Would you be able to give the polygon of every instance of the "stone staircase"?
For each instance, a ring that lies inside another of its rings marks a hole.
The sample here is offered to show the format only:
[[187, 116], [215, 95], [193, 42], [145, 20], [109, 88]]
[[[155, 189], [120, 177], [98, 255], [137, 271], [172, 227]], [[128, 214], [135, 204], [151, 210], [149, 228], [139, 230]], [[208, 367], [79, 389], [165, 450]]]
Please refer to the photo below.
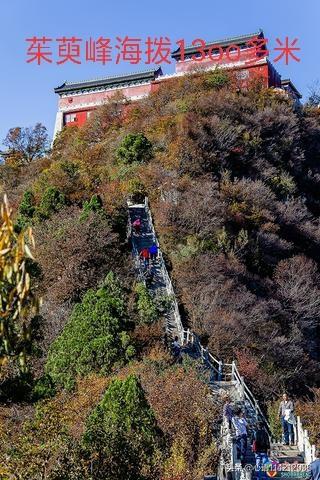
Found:
[[[168, 339], [178, 335], [183, 346], [183, 354], [195, 360], [201, 360], [201, 372], [205, 374], [213, 397], [218, 396], [222, 397], [228, 395], [232, 401], [234, 409], [239, 408], [244, 411], [248, 424], [248, 445], [244, 461], [246, 468], [241, 468], [241, 462], [236, 457], [235, 441], [233, 432], [229, 430], [227, 422], [223, 423], [221, 429], [221, 459], [224, 459], [218, 473], [218, 479], [248, 480], [256, 477], [255, 466], [255, 457], [251, 447], [255, 428], [258, 420], [262, 420], [268, 430], [268, 423], [251, 392], [240, 375], [234, 362], [223, 365], [224, 371], [220, 370], [221, 362], [214, 358], [201, 344], [195, 334], [183, 328], [177, 303], [172, 284], [165, 265], [153, 225], [147, 201], [143, 204], [129, 204], [129, 230], [128, 234], [131, 240], [133, 258], [138, 279], [146, 284], [152, 295], [171, 295], [173, 302], [172, 308], [165, 316], [166, 323], [165, 328]], [[271, 456], [277, 466], [277, 472], [268, 475], [264, 472], [264, 478], [285, 478], [289, 480], [304, 478], [303, 471], [307, 465], [304, 463], [306, 455], [302, 455], [298, 447], [291, 447], [276, 443], [271, 443]], [[154, 243], [158, 244], [159, 257], [147, 270], [138, 256], [142, 249], [150, 247]], [[138, 217], [141, 221], [141, 231], [138, 235], [132, 231], [131, 225]], [[299, 476], [298, 464], [302, 471]], [[207, 480], [215, 476], [206, 476]]]
[[300, 464], [304, 464], [304, 459], [302, 454], [299, 450], [297, 446], [290, 446], [284, 445], [280, 443], [272, 443], [271, 448], [271, 455], [277, 459], [280, 464], [287, 463], [293, 464], [296, 463]]
[[131, 225], [139, 217], [141, 221], [141, 231], [139, 235], [131, 231], [131, 236], [132, 250], [138, 279], [146, 283], [151, 293], [155, 296], [167, 295], [171, 296], [174, 304], [172, 310], [165, 313], [166, 323], [165, 327], [168, 338], [174, 338], [175, 334], [179, 336], [181, 340], [182, 328], [177, 328], [178, 315], [178, 307], [171, 282], [168, 285], [169, 276], [164, 265], [162, 255], [160, 249], [158, 259], [154, 263], [150, 263], [150, 267], [147, 271], [143, 265], [143, 261], [139, 258], [139, 254], [143, 248], [148, 248], [154, 243], [158, 244], [153, 225], [150, 221], [148, 210], [142, 205], [134, 205], [129, 208], [129, 220]]

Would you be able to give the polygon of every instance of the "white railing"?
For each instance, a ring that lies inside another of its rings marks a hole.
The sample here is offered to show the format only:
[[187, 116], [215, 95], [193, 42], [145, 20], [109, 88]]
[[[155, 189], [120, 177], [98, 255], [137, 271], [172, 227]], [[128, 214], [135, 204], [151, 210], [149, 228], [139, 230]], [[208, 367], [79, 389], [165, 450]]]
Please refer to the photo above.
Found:
[[300, 416], [297, 416], [297, 420], [295, 428], [295, 432], [297, 444], [299, 450], [303, 455], [305, 463], [309, 465], [316, 457], [316, 449], [315, 445], [312, 445], [307, 430], [303, 428]]
[[229, 376], [231, 381], [231, 372], [224, 371], [224, 367], [225, 368], [231, 367], [231, 364], [223, 364], [223, 362], [214, 357], [209, 351], [208, 349], [203, 347], [197, 335], [188, 329], [183, 331], [184, 335], [183, 336], [183, 344], [192, 344], [194, 348], [198, 353], [203, 362], [212, 370], [218, 375], [218, 380], [223, 380], [221, 379]]
[[243, 376], [241, 376], [239, 372], [235, 362], [233, 360], [232, 365], [232, 377], [233, 381], [237, 382], [238, 388], [240, 392], [241, 397], [249, 402], [253, 410], [255, 411], [257, 418], [260, 418], [264, 422], [267, 427], [269, 432], [271, 431], [270, 426], [257, 401], [253, 394], [245, 382]]
[[177, 301], [171, 279], [168, 273], [156, 233], [154, 227], [151, 211], [150, 212], [147, 196], [145, 199], [145, 209], [147, 213], [149, 225], [155, 242], [158, 248], [158, 258], [160, 266], [162, 276], [166, 286], [166, 290], [168, 295], [172, 298], [172, 313], [176, 327], [176, 332], [179, 337], [182, 344], [184, 343], [184, 331], [179, 310]]

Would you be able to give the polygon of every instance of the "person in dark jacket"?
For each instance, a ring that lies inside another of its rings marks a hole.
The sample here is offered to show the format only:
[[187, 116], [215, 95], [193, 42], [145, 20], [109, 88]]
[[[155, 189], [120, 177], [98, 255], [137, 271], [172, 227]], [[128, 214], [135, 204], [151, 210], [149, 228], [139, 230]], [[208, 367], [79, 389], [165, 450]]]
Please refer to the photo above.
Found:
[[317, 449], [316, 454], [316, 459], [311, 463], [309, 467], [307, 476], [307, 480], [320, 480], [320, 449]]
[[256, 464], [256, 470], [257, 478], [262, 478], [264, 473], [262, 470], [263, 465], [268, 462], [268, 457], [270, 453], [270, 441], [269, 436], [266, 431], [264, 427], [262, 422], [258, 422], [256, 430], [254, 436], [253, 444], [252, 448], [255, 454]]
[[230, 398], [231, 397], [227, 396], [225, 398], [223, 409], [223, 415], [226, 419], [228, 423], [229, 428], [231, 431], [232, 426], [233, 410]]
[[176, 363], [181, 364], [182, 362], [181, 345], [180, 345], [178, 336], [175, 336], [174, 340], [171, 345], [171, 352], [174, 358], [174, 363]]

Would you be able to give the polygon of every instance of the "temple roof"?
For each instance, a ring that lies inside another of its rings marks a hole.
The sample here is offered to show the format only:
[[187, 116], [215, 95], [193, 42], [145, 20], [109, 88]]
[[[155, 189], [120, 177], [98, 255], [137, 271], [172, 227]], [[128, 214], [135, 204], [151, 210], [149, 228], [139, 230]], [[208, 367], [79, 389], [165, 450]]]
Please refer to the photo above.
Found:
[[120, 87], [125, 87], [139, 84], [147, 82], [150, 82], [163, 74], [161, 68], [153, 69], [128, 74], [112, 76], [82, 81], [72, 82], [64, 82], [62, 85], [55, 88], [54, 92], [61, 95], [61, 94], [76, 93], [84, 91], [89, 91], [99, 89], [108, 89]]
[[299, 97], [297, 98], [302, 98], [302, 94], [299, 92], [290, 79], [284, 79], [282, 80], [281, 81], [281, 86], [284, 87], [288, 87], [292, 89], [296, 94]]
[[[209, 48], [213, 46], [217, 46], [226, 47], [233, 44], [239, 45], [243, 45], [249, 40], [255, 37], [264, 38], [264, 33], [260, 28], [259, 31], [254, 33], [246, 34], [239, 36], [226, 38], [218, 40], [211, 41], [206, 43], [206, 48], [210, 49]], [[185, 58], [198, 52], [199, 47], [197, 46], [189, 45], [185, 47]], [[171, 53], [171, 57], [179, 61], [180, 55], [180, 47]]]

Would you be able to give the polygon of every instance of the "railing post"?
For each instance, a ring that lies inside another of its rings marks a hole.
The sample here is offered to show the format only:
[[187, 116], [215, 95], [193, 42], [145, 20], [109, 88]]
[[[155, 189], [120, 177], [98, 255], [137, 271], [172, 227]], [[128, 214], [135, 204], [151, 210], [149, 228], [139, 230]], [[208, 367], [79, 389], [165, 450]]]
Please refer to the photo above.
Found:
[[218, 381], [221, 381], [222, 379], [223, 368], [223, 364], [221, 360], [220, 359], [218, 366]]
[[204, 357], [204, 349], [202, 345], [200, 343], [200, 348], [201, 346], [200, 351], [201, 358], [203, 361]]
[[299, 450], [300, 451], [302, 452], [303, 450], [304, 445], [303, 444], [303, 435], [301, 435], [301, 421], [300, 416], [297, 416], [296, 431], [297, 435], [296, 439]]
[[240, 378], [240, 394], [242, 401], [244, 398], [244, 379], [242, 375]]
[[298, 423], [296, 420], [296, 422], [293, 426], [294, 436], [295, 442], [298, 447], [299, 444], [299, 436], [298, 427]]
[[231, 380], [234, 381], [235, 379], [235, 361], [232, 361], [232, 365], [231, 376]]
[[311, 461], [312, 463], [315, 459], [316, 461], [316, 446], [313, 444], [311, 447]]

